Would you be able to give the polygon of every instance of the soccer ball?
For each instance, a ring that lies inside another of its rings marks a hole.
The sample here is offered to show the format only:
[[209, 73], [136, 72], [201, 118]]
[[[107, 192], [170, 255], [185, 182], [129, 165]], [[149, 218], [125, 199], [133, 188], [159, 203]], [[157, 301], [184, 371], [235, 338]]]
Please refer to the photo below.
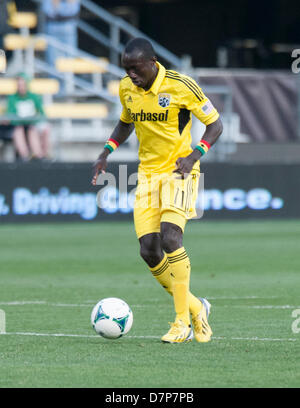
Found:
[[97, 333], [103, 337], [110, 339], [116, 339], [128, 333], [132, 326], [133, 320], [133, 314], [130, 308], [126, 302], [118, 298], [106, 298], [99, 301], [94, 307], [91, 314], [91, 323], [94, 329]]

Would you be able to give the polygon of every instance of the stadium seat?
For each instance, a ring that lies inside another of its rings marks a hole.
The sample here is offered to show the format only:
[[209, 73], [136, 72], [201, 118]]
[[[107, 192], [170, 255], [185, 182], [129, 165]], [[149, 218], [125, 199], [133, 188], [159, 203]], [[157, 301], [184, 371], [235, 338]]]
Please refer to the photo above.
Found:
[[106, 117], [108, 113], [108, 109], [106, 105], [102, 103], [54, 103], [44, 107], [46, 115], [50, 119], [92, 119], [97, 118], [101, 119]]
[[[30, 82], [29, 87], [30, 91], [42, 95], [53, 95], [59, 92], [59, 83], [57, 80], [49, 78], [35, 78]], [[17, 85], [16, 80], [12, 78], [0, 78], [0, 95], [8, 95], [16, 93]]]
[[36, 78], [31, 81], [29, 85], [30, 91], [37, 94], [44, 95], [53, 95], [59, 92], [59, 81], [55, 79], [49, 78]]
[[67, 94], [74, 94], [75, 92], [74, 75], [84, 74], [88, 74], [92, 75], [92, 81], [94, 88], [99, 89], [103, 88], [102, 77], [103, 73], [107, 72], [105, 65], [109, 64], [107, 58], [98, 58], [98, 60], [103, 66], [98, 65], [92, 60], [84, 58], [71, 58], [61, 57], [56, 60], [56, 68], [59, 72], [63, 73], [65, 78], [66, 84], [66, 90]]
[[33, 35], [27, 36], [16, 34], [8, 34], [4, 36], [4, 46], [6, 50], [14, 51], [15, 50], [25, 50], [33, 46], [34, 50], [39, 51], [43, 51], [47, 48], [47, 43], [45, 39], [41, 37]]
[[6, 2], [8, 3], [6, 5], [7, 9], [9, 18], [9, 22], [11, 21], [13, 14], [17, 13], [17, 9], [15, 1], [10, 1], [12, 0]]
[[[58, 152], [58, 150], [62, 143], [73, 144], [79, 142], [88, 143], [98, 141], [101, 139], [101, 131], [103, 127], [102, 120], [106, 118], [108, 114], [108, 109], [106, 105], [102, 103], [75, 103], [67, 102], [65, 103], [55, 103], [44, 106], [45, 113], [48, 119], [59, 123], [53, 123], [53, 128], [55, 125], [56, 133], [56, 137], [54, 143]], [[82, 123], [88, 121], [88, 126]], [[77, 121], [76, 126], [72, 121]]]
[[10, 62], [10, 66], [14, 66], [16, 70], [20, 68], [17, 67], [22, 67], [26, 66], [26, 71], [33, 76], [35, 71], [34, 70], [34, 56], [35, 52], [45, 51], [47, 45], [47, 41], [43, 38], [37, 35], [27, 35], [11, 34], [7, 34], [4, 38], [4, 48], [7, 50], [12, 51], [13, 55], [12, 61]]
[[120, 81], [118, 80], [112, 80], [108, 82], [107, 87], [109, 93], [114, 96], [118, 96], [119, 94], [119, 87]]
[[16, 91], [16, 81], [15, 79], [7, 78], [0, 78], [0, 94], [3, 95], [7, 95], [14, 94]]
[[91, 60], [80, 58], [65, 58], [61, 57], [56, 60], [56, 69], [61, 72], [66, 73], [83, 74], [102, 73], [106, 72], [105, 66], [109, 61], [105, 58], [99, 58], [99, 62], [103, 63], [104, 66], [100, 66], [96, 64]]
[[[107, 117], [108, 111], [106, 104], [100, 103], [53, 103], [44, 106], [45, 114], [50, 119], [77, 119], [81, 120], [86, 119], [102, 119]], [[0, 115], [4, 114], [6, 109], [4, 105], [0, 105]]]
[[9, 23], [12, 27], [21, 29], [24, 28], [31, 29], [37, 26], [37, 17], [35, 13], [29, 12], [16, 12], [12, 14], [10, 20], [9, 18]]

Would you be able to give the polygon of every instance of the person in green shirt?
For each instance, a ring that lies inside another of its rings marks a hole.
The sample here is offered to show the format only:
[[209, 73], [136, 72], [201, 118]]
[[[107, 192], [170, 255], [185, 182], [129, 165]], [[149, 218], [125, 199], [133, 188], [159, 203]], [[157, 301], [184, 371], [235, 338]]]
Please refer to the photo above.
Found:
[[30, 92], [28, 86], [29, 78], [24, 74], [19, 74], [17, 77], [17, 92], [14, 94], [8, 97], [6, 114], [11, 117], [10, 123], [13, 127], [12, 136], [14, 145], [18, 156], [23, 160], [28, 160], [32, 158], [39, 159], [47, 158], [49, 154], [49, 128], [45, 122], [45, 114], [43, 108], [42, 101], [39, 95]]

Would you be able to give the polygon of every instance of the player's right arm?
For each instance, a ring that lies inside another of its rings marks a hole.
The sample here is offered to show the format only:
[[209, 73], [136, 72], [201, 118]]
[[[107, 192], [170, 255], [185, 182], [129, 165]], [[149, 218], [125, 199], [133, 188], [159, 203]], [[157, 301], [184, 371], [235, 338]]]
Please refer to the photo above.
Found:
[[[132, 132], [134, 128], [134, 123], [126, 123], [121, 120], [120, 119], [117, 125], [109, 138], [117, 142], [119, 146], [126, 141]], [[111, 153], [108, 148], [104, 148], [98, 157], [93, 166], [94, 171], [94, 175], [92, 180], [92, 184], [96, 186], [96, 182], [99, 172], [105, 173], [107, 165], [107, 156]]]
[[[113, 144], [118, 146], [125, 142], [128, 138], [132, 132], [134, 128], [134, 124], [126, 106], [124, 94], [126, 91], [128, 84], [128, 75], [120, 81], [119, 91], [119, 95], [120, 101], [122, 105], [122, 112], [118, 123], [111, 135], [109, 139], [113, 141]], [[94, 169], [94, 173], [92, 181], [92, 185], [96, 185], [96, 182], [99, 172], [105, 173], [107, 165], [107, 158], [111, 151], [110, 149], [105, 147], [94, 164], [93, 169]]]

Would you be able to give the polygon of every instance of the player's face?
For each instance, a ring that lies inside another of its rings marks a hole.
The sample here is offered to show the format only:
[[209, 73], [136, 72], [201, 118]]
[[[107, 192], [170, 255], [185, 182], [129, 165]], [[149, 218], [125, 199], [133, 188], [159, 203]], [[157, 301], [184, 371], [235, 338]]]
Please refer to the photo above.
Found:
[[122, 58], [122, 64], [127, 74], [130, 78], [133, 84], [146, 90], [150, 88], [156, 76], [157, 72], [157, 68], [155, 63], [157, 59], [154, 57], [150, 59], [146, 59], [142, 53], [135, 53], [135, 52], [131, 54], [124, 54]]

